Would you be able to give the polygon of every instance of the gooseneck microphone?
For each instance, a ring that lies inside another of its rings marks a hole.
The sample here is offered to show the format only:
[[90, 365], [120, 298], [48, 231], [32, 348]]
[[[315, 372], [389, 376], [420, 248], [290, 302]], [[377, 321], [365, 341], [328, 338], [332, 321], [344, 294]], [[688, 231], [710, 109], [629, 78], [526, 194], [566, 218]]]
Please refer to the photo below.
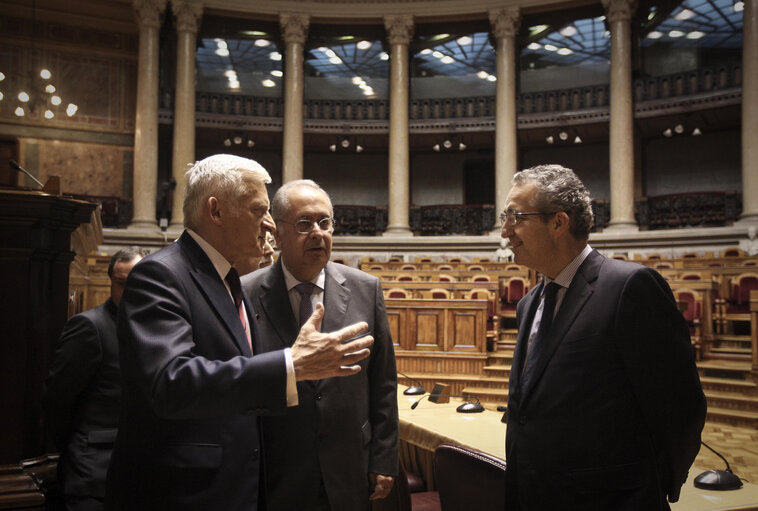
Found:
[[[458, 397], [477, 400], [473, 402], [468, 401], [459, 405], [456, 409], [457, 412], [462, 413], [479, 413], [484, 411], [485, 409], [477, 396], [470, 395], [462, 395], [444, 394], [445, 397]], [[415, 409], [422, 400], [431, 394], [424, 394], [411, 405], [411, 410]]]
[[33, 180], [41, 189], [45, 186], [29, 172], [20, 166], [17, 162], [13, 160], [8, 161], [10, 167], [15, 170], [23, 173]]
[[727, 460], [718, 452], [701, 440], [701, 444], [718, 456], [726, 465], [726, 470], [709, 470], [702, 473], [694, 479], [694, 486], [698, 488], [709, 490], [717, 490], [721, 491], [738, 489], [742, 487], [743, 483], [737, 475], [733, 473]]
[[397, 371], [397, 375], [398, 374], [412, 381], [415, 385], [409, 387], [405, 390], [403, 392], [404, 395], [421, 395], [426, 392], [421, 382], [418, 380], [407, 375], [400, 371]]

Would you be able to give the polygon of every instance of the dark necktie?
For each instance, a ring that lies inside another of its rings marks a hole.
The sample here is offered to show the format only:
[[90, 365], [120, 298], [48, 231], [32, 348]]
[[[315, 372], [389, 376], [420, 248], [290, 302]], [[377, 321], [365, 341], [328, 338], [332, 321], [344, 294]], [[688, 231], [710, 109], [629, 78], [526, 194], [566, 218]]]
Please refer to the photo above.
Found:
[[313, 312], [313, 308], [311, 299], [311, 295], [315, 286], [312, 282], [303, 282], [295, 286], [295, 289], [300, 293], [299, 320], [300, 328], [309, 319]]
[[232, 296], [242, 325], [247, 337], [248, 343], [251, 341], [246, 322], [244, 308], [242, 305], [242, 293], [240, 279], [238, 273], [233, 266], [226, 275], [225, 279], [229, 285]]
[[522, 388], [526, 388], [535, 369], [536, 362], [540, 357], [544, 348], [545, 342], [552, 324], [555, 309], [557, 293], [561, 286], [551, 281], [545, 288], [544, 295], [544, 302], [542, 314], [539, 326], [532, 343], [527, 352], [527, 358], [521, 380]]

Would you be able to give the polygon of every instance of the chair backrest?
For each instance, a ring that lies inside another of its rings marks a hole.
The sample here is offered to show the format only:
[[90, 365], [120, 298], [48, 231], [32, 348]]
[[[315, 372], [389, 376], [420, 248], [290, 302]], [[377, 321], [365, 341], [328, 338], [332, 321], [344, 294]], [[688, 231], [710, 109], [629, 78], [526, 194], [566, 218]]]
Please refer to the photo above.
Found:
[[434, 288], [430, 290], [430, 295], [432, 299], [449, 299], [450, 297], [450, 293], [448, 290], [440, 288]]
[[689, 252], [681, 255], [681, 258], [694, 259], [698, 258], [699, 257], [697, 253], [693, 252]]
[[698, 272], [694, 272], [690, 273], [685, 273], [681, 275], [680, 279], [683, 280], [703, 280], [702, 275]]
[[473, 260], [474, 262], [478, 262], [480, 263], [485, 262], [489, 262], [492, 260], [488, 257], [474, 257]]
[[402, 258], [398, 256], [393, 256], [388, 259], [389, 262], [402, 262]]
[[369, 266], [369, 270], [378, 270], [380, 271], [385, 269], [384, 266], [377, 264], [375, 265], [371, 265]]
[[505, 461], [474, 449], [458, 445], [442, 444], [436, 448], [433, 463], [434, 467], [435, 483], [439, 491], [441, 507], [443, 511], [460, 511], [501, 510], [505, 508]]
[[408, 298], [408, 291], [400, 288], [393, 288], [386, 291], [386, 297], [389, 298]]
[[398, 281], [413, 281], [414, 279], [413, 275], [409, 274], [399, 274], [396, 279]]
[[472, 277], [470, 281], [473, 282], [490, 282], [490, 278], [488, 275], [484, 274], [483, 275], [479, 275]]
[[524, 279], [515, 277], [511, 277], [507, 282], [506, 285], [508, 289], [507, 297], [507, 301], [511, 303], [517, 302], [525, 295], [528, 290], [528, 287]]
[[738, 304], [746, 304], [750, 302], [750, 291], [754, 290], [758, 290], [758, 274], [754, 273], [745, 273], [737, 276], [734, 281], [733, 294], [734, 301]]
[[658, 263], [654, 263], [653, 267], [656, 269], [671, 269], [674, 267], [673, 263], [669, 262], [656, 262]]
[[420, 263], [433, 262], [433, 259], [430, 257], [417, 257], [413, 260], [415, 260], [415, 262]]
[[610, 258], [618, 260], [626, 260], [628, 259], [626, 255], [622, 254], [615, 254]]
[[416, 266], [413, 264], [405, 264], [401, 266], [401, 270], [406, 271], [412, 271], [416, 270]]
[[438, 277], [438, 281], [441, 282], [455, 282], [456, 280], [452, 275], [446, 274], [439, 274]]
[[745, 255], [743, 250], [733, 247], [734, 248], [729, 248], [722, 251], [721, 256], [722, 257], [742, 257]]
[[645, 259], [649, 261], [650, 260], [661, 260], [662, 258], [661, 254], [655, 253], [651, 254], [649, 254]]
[[484, 267], [481, 265], [470, 265], [466, 268], [470, 271], [484, 271]]
[[454, 262], [458, 263], [462, 262], [462, 258], [458, 257], [452, 257], [448, 259], [448, 262]]
[[673, 291], [674, 295], [678, 302], [685, 302], [688, 306], [681, 312], [687, 322], [692, 322], [695, 320], [701, 320], [702, 313], [701, 306], [702, 300], [700, 294], [696, 291], [684, 288], [686, 289], [678, 289]]
[[437, 267], [438, 270], [444, 270], [449, 271], [453, 270], [453, 269], [452, 265], [446, 264], [442, 264]]

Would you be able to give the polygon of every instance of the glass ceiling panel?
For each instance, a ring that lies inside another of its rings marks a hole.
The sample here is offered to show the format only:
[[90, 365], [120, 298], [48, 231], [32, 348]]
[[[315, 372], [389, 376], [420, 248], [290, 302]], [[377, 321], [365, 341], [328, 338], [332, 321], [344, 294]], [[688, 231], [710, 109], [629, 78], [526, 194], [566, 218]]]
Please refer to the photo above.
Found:
[[490, 35], [487, 31], [461, 35], [441, 34], [418, 37], [413, 46], [415, 52], [412, 59], [412, 87], [411, 92], [413, 98], [431, 98], [481, 96], [494, 95], [496, 78], [495, 73], [495, 50], [490, 43]]
[[743, 23], [742, 2], [731, 0], [685, 0], [666, 17], [656, 24], [657, 11], [654, 7], [649, 11], [648, 16], [650, 27], [642, 41], [642, 47], [653, 47], [657, 45], [672, 48], [731, 49], [742, 48], [742, 31]]
[[282, 56], [275, 41], [264, 37], [247, 39], [202, 38], [196, 54], [197, 73], [197, 90], [205, 92], [232, 93], [268, 97], [281, 97], [282, 74]]
[[389, 97], [387, 87], [389, 72], [389, 56], [384, 50], [380, 40], [365, 40], [352, 36], [338, 37], [336, 42], [313, 48], [307, 51], [305, 57], [305, 99], [385, 99]]

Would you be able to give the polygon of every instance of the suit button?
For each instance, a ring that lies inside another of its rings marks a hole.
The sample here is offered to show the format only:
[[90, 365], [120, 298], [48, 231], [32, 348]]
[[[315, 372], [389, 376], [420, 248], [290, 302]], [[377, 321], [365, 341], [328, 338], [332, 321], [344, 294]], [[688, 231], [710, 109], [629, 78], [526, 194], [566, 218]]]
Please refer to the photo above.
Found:
[[314, 395], [315, 400], [319, 401], [320, 400], [322, 399], [322, 394], [318, 392]]
[[258, 449], [254, 449], [252, 453], [251, 458], [253, 460], [257, 460], [259, 457], [259, 451]]

